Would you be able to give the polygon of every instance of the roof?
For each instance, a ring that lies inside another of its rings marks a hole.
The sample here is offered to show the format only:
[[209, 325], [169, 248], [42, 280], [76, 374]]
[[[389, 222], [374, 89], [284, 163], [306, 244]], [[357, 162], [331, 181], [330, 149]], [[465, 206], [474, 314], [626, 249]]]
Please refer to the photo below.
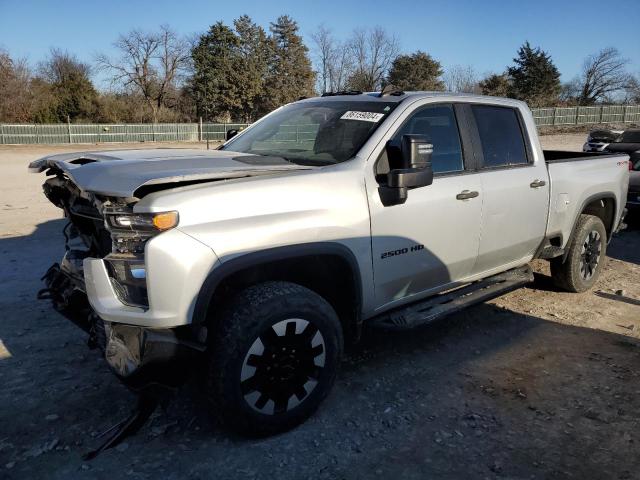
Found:
[[475, 99], [479, 101], [495, 100], [506, 101], [513, 103], [521, 103], [520, 101], [510, 98], [486, 96], [466, 93], [447, 92], [437, 91], [406, 91], [399, 95], [395, 94], [380, 96], [380, 92], [366, 92], [358, 94], [350, 94], [313, 97], [301, 100], [303, 102], [326, 101], [365, 101], [369, 102], [374, 101], [397, 103], [401, 102], [409, 98], [415, 99], [445, 97], [461, 97], [470, 100]]

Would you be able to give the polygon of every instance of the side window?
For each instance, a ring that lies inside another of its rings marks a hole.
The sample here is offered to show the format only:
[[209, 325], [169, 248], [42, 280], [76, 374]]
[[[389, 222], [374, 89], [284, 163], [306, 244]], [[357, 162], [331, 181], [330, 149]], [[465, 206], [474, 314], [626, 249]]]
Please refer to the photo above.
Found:
[[517, 113], [513, 108], [482, 105], [473, 105], [471, 106], [480, 137], [484, 159], [484, 166], [488, 168], [524, 164], [528, 164], [523, 135]]
[[399, 140], [403, 134], [419, 134], [426, 135], [433, 145], [432, 165], [434, 173], [456, 172], [464, 170], [463, 157], [459, 133], [454, 110], [452, 105], [436, 105], [423, 108], [413, 114], [394, 136], [394, 140]]

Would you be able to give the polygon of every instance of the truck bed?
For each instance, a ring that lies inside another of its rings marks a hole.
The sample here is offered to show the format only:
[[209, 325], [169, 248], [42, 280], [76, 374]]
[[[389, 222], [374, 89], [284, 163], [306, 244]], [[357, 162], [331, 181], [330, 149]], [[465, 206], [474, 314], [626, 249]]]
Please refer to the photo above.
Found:
[[[612, 216], [613, 220], [620, 218], [621, 212], [625, 205], [627, 193], [629, 173], [627, 162], [629, 155], [594, 152], [594, 153], [551, 151], [544, 150], [545, 160], [547, 164], [551, 187], [550, 192], [550, 204], [547, 231], [548, 237], [560, 235], [563, 241], [563, 246], [567, 241], [579, 212], [583, 211], [586, 204], [602, 198], [612, 198], [614, 211]], [[608, 229], [613, 229], [616, 225], [606, 225]]]
[[572, 162], [574, 161], [589, 160], [597, 158], [614, 157], [619, 157], [619, 154], [615, 154], [604, 152], [579, 152], [555, 150], [543, 150], [543, 152], [546, 163]]

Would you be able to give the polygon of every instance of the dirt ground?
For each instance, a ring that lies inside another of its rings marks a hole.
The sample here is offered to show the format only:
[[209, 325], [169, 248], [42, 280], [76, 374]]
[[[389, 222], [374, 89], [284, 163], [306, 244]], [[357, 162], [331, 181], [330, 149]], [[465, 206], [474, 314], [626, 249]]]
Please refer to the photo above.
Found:
[[[41, 191], [42, 175], [27, 174], [27, 162], [52, 151], [69, 151], [71, 147], [0, 147], [0, 354], [0, 479], [227, 478], [293, 479], [304, 478], [352, 479], [367, 478], [524, 478], [627, 479], [640, 477], [640, 229], [629, 229], [615, 238], [609, 246], [607, 267], [593, 291], [575, 295], [557, 291], [551, 286], [545, 262], [536, 262], [537, 283], [417, 331], [390, 335], [366, 330], [362, 341], [347, 354], [333, 394], [309, 421], [289, 433], [261, 440], [240, 438], [218, 428], [193, 381], [182, 389], [165, 410], [160, 410], [137, 435], [88, 463], [81, 456], [99, 444], [99, 434], [127, 415], [135, 398], [110, 373], [97, 351], [87, 350], [85, 335], [35, 296], [44, 270], [63, 255], [61, 212], [46, 201]], [[585, 138], [581, 135], [543, 136], [545, 148], [578, 150]], [[77, 150], [105, 147], [81, 146]]]

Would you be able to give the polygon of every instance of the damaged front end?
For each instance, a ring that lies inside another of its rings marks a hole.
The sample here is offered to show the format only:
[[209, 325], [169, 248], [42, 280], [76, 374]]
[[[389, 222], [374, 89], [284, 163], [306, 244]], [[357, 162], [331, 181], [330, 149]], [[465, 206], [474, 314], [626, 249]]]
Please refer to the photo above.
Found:
[[102, 349], [108, 364], [121, 381], [133, 390], [141, 391], [147, 388], [167, 387], [176, 388], [184, 379], [184, 365], [205, 348], [196, 339], [197, 335], [190, 325], [174, 328], [153, 328], [103, 320], [92, 308], [85, 283], [85, 262], [98, 259], [104, 262], [111, 287], [121, 305], [145, 311], [149, 308], [145, 255], [145, 246], [150, 239], [178, 224], [178, 212], [146, 214], [134, 213], [133, 207], [139, 199], [106, 197], [81, 190], [62, 171], [51, 168], [47, 173], [55, 175], [44, 182], [43, 189], [48, 199], [63, 210], [69, 221], [63, 231], [65, 238], [65, 253], [61, 262], [51, 266], [42, 278], [46, 287], [38, 293], [38, 298], [51, 300], [55, 309], [89, 334], [89, 347]]

